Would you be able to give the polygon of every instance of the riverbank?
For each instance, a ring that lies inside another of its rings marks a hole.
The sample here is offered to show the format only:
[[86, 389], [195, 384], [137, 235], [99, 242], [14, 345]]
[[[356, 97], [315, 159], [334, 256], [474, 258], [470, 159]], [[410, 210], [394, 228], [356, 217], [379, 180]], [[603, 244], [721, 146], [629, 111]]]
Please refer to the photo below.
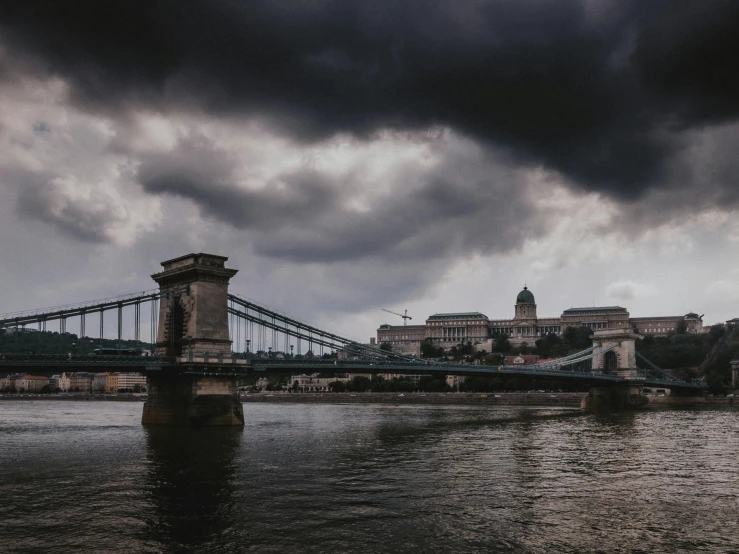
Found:
[[582, 399], [587, 393], [370, 393], [299, 393], [265, 392], [263, 393], [251, 393], [241, 396], [241, 400], [246, 403], [270, 402], [277, 403], [314, 403], [337, 404], [459, 404], [478, 405], [559, 406], [579, 408]]
[[135, 402], [142, 402], [146, 400], [146, 395], [128, 394], [78, 394], [0, 394], [0, 401], [37, 401], [42, 400], [65, 401], [112, 401]]
[[735, 398], [725, 397], [690, 397], [668, 396], [648, 396], [649, 403], [648, 407], [652, 408], [669, 407], [734, 407], [739, 405], [734, 403]]
[[[577, 393], [401, 393], [302, 393], [265, 392], [242, 394], [240, 398], [244, 403], [290, 403], [357, 404], [431, 404], [529, 406], [557, 406], [579, 408], [583, 398], [588, 394], [583, 392]], [[733, 407], [735, 399], [726, 397], [687, 397], [665, 396], [648, 396], [647, 408], [694, 407]]]
[[[313, 404], [417, 404], [472, 405], [530, 406], [557, 406], [573, 408], [579, 408], [583, 399], [588, 393], [414, 393], [304, 393], [265, 392], [241, 394], [239, 399], [245, 403], [290, 403]], [[0, 401], [81, 401], [140, 402], [146, 401], [146, 395], [66, 394], [1, 394]], [[739, 407], [734, 402], [735, 398], [723, 397], [698, 397], [648, 396], [647, 408], [700, 407]]]

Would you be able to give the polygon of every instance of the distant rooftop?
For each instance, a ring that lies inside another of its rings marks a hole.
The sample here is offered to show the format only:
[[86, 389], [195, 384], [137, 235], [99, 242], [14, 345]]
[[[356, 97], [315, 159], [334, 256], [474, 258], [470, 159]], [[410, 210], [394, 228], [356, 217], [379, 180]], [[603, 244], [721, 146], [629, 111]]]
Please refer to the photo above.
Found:
[[626, 312], [625, 308], [618, 306], [605, 306], [603, 307], [595, 307], [575, 308], [571, 308], [564, 311], [563, 314], [572, 314], [592, 312], [612, 311], [619, 311]]
[[657, 321], [665, 321], [678, 320], [683, 318], [683, 316], [656, 316], [654, 317], [631, 317], [631, 321], [637, 322]]
[[464, 312], [460, 313], [440, 313], [431, 315], [428, 319], [456, 318], [486, 318], [488, 317], [479, 312]]

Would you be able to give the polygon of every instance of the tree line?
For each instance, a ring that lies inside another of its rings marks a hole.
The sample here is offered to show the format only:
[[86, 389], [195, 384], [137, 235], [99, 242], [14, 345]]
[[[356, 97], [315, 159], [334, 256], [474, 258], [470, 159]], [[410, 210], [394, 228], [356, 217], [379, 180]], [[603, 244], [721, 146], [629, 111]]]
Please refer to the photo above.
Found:
[[131, 340], [102, 339], [87, 337], [80, 338], [76, 333], [60, 333], [56, 331], [29, 331], [9, 332], [4, 329], [0, 329], [0, 354], [34, 354], [65, 355], [69, 353], [73, 355], [88, 355], [98, 348], [112, 348], [131, 349], [152, 350], [152, 345], [146, 342]]

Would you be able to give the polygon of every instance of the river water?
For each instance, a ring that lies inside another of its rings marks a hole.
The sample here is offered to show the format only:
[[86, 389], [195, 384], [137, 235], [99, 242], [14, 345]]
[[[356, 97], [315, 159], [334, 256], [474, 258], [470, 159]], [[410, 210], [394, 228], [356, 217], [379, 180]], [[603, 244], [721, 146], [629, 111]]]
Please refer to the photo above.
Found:
[[564, 409], [499, 407], [245, 404], [245, 431], [146, 429], [140, 425], [142, 404], [122, 402], [2, 401], [0, 405], [0, 552], [113, 552], [313, 552], [317, 553], [436, 552], [607, 552], [739, 552], [739, 411], [649, 411], [604, 417]]

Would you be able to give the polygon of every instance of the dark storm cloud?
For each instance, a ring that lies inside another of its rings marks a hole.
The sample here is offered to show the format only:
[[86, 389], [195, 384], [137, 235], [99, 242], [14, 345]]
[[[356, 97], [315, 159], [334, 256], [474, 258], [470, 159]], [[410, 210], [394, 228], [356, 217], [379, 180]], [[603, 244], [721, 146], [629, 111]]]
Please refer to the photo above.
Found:
[[[29, 67], [64, 77], [71, 85], [72, 98], [82, 107], [114, 112], [143, 105], [164, 110], [194, 107], [225, 116], [236, 112], [265, 118], [285, 132], [305, 140], [321, 139], [340, 131], [366, 137], [379, 128], [416, 129], [435, 124], [448, 125], [481, 141], [508, 148], [524, 163], [541, 164], [559, 171], [583, 187], [629, 200], [668, 183], [666, 165], [685, 146], [678, 131], [735, 119], [739, 112], [739, 77], [732, 54], [739, 49], [739, 3], [728, 0], [709, 2], [640, 2], [508, 0], [478, 2], [377, 0], [371, 2], [351, 1], [117, 1], [81, 0], [72, 4], [57, 1], [7, 0], [0, 9], [4, 42], [12, 52], [30, 59]], [[160, 190], [191, 186], [183, 174], [177, 181], [157, 181]]]
[[688, 145], [669, 165], [665, 176], [671, 187], [658, 188], [649, 192], [645, 197], [622, 203], [619, 212], [612, 222], [613, 226], [633, 237], [638, 237], [646, 230], [677, 221], [684, 221], [704, 212], [718, 209], [729, 211], [739, 206], [739, 160], [735, 154], [739, 149], [739, 123], [690, 133]]
[[351, 182], [351, 174], [339, 180], [311, 168], [303, 168], [276, 177], [257, 190], [237, 185], [237, 161], [203, 137], [188, 137], [169, 152], [142, 156], [137, 176], [146, 191], [156, 194], [171, 194], [191, 200], [208, 216], [247, 231], [256, 254], [301, 262], [354, 260], [363, 258], [414, 261], [462, 256], [472, 253], [505, 252], [518, 246], [528, 237], [541, 235], [546, 225], [546, 219], [535, 220], [536, 211], [530, 204], [527, 187], [520, 171], [506, 169], [505, 160], [473, 151], [448, 152], [439, 164], [428, 170], [413, 163], [392, 175], [391, 194], [379, 194], [362, 211], [348, 205], [363, 184]]
[[735, 53], [739, 47], [739, 4], [730, 0], [705, 2], [683, 2], [676, 4], [645, 6], [645, 15], [639, 23], [637, 44], [632, 58], [637, 73], [649, 91], [659, 94], [659, 99], [676, 118], [675, 124], [688, 124], [735, 119], [739, 113], [739, 74], [737, 70]]

